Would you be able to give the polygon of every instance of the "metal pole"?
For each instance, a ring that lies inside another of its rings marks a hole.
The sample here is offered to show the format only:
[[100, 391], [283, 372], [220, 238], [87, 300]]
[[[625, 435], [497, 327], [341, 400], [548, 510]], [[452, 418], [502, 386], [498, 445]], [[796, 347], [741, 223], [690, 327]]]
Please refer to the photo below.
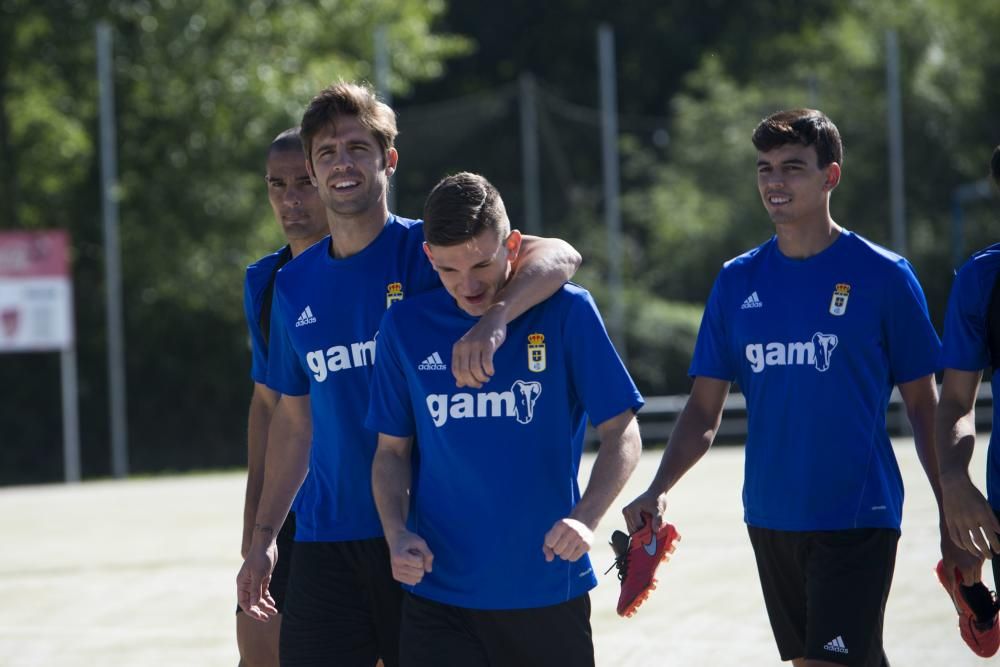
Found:
[[[374, 31], [374, 63], [375, 85], [376, 91], [380, 99], [388, 106], [392, 107], [392, 96], [390, 84], [390, 63], [387, 40], [387, 30], [385, 25], [377, 25]], [[395, 190], [392, 186], [391, 175], [387, 197], [387, 204], [390, 211], [394, 211], [396, 202]]]
[[102, 20], [96, 27], [97, 55], [97, 69], [99, 92], [101, 184], [102, 197], [106, 283], [108, 353], [112, 473], [115, 478], [124, 478], [128, 473], [128, 461], [123, 320], [122, 305], [117, 180], [116, 132], [112, 67], [112, 37], [111, 26]]
[[523, 194], [524, 198], [525, 230], [531, 234], [540, 235], [542, 231], [538, 127], [536, 89], [535, 79], [529, 72], [520, 76], [520, 104]]
[[898, 40], [896, 31], [890, 28], [886, 33], [888, 113], [889, 160], [892, 244], [895, 251], [900, 254], [905, 255], [907, 251], [907, 242], [904, 191], [904, 175], [902, 125]]
[[625, 308], [622, 283], [622, 263], [621, 222], [619, 203], [619, 164], [617, 102], [613, 29], [607, 24], [601, 24], [598, 29], [598, 39], [601, 111], [603, 182], [608, 245], [609, 285], [610, 306], [609, 327], [611, 337], [623, 361], [627, 361], [624, 327]]
[[61, 361], [60, 365], [63, 419], [63, 438], [64, 476], [67, 483], [81, 481], [81, 461], [79, 433], [77, 366], [75, 342], [61, 352]]

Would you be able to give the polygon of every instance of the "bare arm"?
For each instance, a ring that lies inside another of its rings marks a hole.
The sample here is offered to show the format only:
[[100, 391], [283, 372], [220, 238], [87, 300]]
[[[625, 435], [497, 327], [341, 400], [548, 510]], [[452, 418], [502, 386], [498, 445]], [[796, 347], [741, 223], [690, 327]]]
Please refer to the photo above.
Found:
[[275, 542], [277, 534], [307, 473], [312, 431], [309, 396], [282, 396], [279, 400], [270, 424], [265, 466], [264, 482], [249, 550], [237, 578], [239, 602], [244, 611], [259, 620], [266, 620], [276, 612], [267, 590], [271, 572], [278, 556]]
[[724, 406], [730, 387], [730, 382], [713, 378], [699, 376], [695, 378], [690, 396], [679, 417], [665, 449], [658, 469], [648, 489], [622, 510], [630, 532], [635, 532], [643, 523], [642, 512], [653, 516], [653, 529], [658, 530], [663, 523], [666, 506], [666, 495], [684, 474], [707, 452], [713, 441], [720, 424]]
[[407, 530], [406, 523], [409, 509], [412, 472], [411, 465], [412, 437], [402, 438], [380, 433], [373, 464], [372, 475], [373, 494], [390, 552], [391, 564], [394, 579], [412, 585], [419, 583], [425, 572], [432, 571], [433, 555], [423, 539]]
[[[975, 446], [975, 402], [981, 379], [981, 372], [945, 369], [941, 397], [936, 418], [937, 452], [940, 468], [942, 503], [949, 536], [954, 543], [978, 558], [991, 558], [994, 552], [1000, 552], [1000, 540], [997, 535], [1000, 530], [1000, 524], [986, 499], [969, 477], [969, 466]], [[968, 580], [968, 575], [963, 571], [963, 576]]]
[[600, 441], [600, 446], [586, 490], [569, 516], [556, 522], [543, 539], [543, 551], [549, 562], [556, 556], [571, 561], [576, 561], [591, 548], [593, 541], [593, 532], [611, 504], [621, 491], [637, 465], [641, 452], [641, 439], [638, 425], [634, 412], [630, 409], [597, 425]]
[[971, 582], [979, 578], [979, 558], [974, 558], [960, 549], [950, 537], [945, 517], [937, 449], [935, 438], [935, 415], [938, 405], [937, 389], [933, 374], [909, 382], [898, 385], [907, 413], [908, 418], [913, 428], [916, 451], [935, 496], [939, 510], [939, 523], [941, 534], [941, 552], [946, 564], [945, 571], [951, 573], [956, 566], [962, 570], [964, 579], [968, 574]]
[[479, 388], [493, 376], [493, 354], [505, 341], [507, 325], [523, 313], [551, 296], [574, 275], [582, 260], [578, 252], [569, 244], [559, 239], [524, 236], [511, 278], [498, 294], [494, 303], [473, 327], [454, 345], [452, 355], [452, 370], [458, 387], [468, 386]]
[[246, 557], [250, 544], [263, 485], [265, 459], [268, 437], [268, 431], [279, 394], [261, 383], [255, 383], [249, 407], [247, 444], [248, 452], [248, 470], [243, 517], [243, 528], [240, 557]]

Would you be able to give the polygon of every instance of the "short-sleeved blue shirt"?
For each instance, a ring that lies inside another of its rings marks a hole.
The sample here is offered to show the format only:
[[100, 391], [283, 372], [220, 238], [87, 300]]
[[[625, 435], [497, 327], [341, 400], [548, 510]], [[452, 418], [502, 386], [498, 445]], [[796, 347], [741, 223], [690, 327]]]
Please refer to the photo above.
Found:
[[261, 314], [268, 290], [272, 289], [277, 267], [284, 261], [288, 261], [290, 250], [288, 246], [261, 258], [247, 267], [244, 284], [244, 312], [249, 331], [252, 354], [251, 378], [255, 383], [266, 384], [268, 357], [268, 344], [261, 327]]
[[300, 491], [296, 513], [296, 540], [327, 542], [366, 539], [383, 535], [371, 491], [371, 467], [378, 435], [365, 427], [379, 323], [387, 308], [413, 295], [441, 285], [422, 249], [423, 237], [422, 222], [392, 216], [376, 239], [359, 253], [339, 260], [331, 256], [329, 237], [306, 250], [279, 271], [272, 306], [270, 359], [267, 380], [272, 389], [291, 396], [310, 395], [313, 432], [309, 472]]
[[[953, 284], [946, 314], [941, 367], [965, 371], [980, 371], [991, 364], [987, 340], [987, 317], [992, 294], [1000, 274], [1000, 242], [974, 254], [958, 271]], [[993, 426], [988, 453], [987, 482], [987, 493], [991, 507], [1000, 511], [1000, 447], [995, 446], [1000, 423], [1000, 383], [1000, 374], [994, 369], [991, 385], [993, 393]]]
[[414, 472], [408, 528], [425, 539], [434, 555], [433, 569], [410, 591], [442, 603], [476, 609], [512, 609], [552, 605], [574, 598], [597, 584], [587, 555], [573, 563], [558, 558], [546, 563], [542, 549], [544, 537], [556, 521], [569, 515], [581, 496], [577, 481], [586, 420], [599, 424], [630, 409], [638, 410], [644, 402], [612, 345], [588, 291], [570, 284], [508, 325], [506, 342], [497, 350], [494, 360], [495, 374], [482, 389], [457, 388], [448, 366], [452, 344], [476, 322], [461, 310], [444, 288], [405, 302], [387, 313], [379, 333], [379, 355], [367, 424], [373, 430], [399, 437], [414, 436], [420, 461]]
[[886, 410], [893, 386], [934, 373], [941, 344], [929, 319], [924, 294], [907, 260], [848, 231], [844, 230], [825, 251], [801, 261], [782, 256], [775, 238], [725, 264], [713, 288], [700, 329], [690, 374], [738, 382], [747, 400], [748, 419], [744, 489], [745, 521], [761, 528], [794, 531], [881, 527], [899, 529], [904, 488], [886, 428]]

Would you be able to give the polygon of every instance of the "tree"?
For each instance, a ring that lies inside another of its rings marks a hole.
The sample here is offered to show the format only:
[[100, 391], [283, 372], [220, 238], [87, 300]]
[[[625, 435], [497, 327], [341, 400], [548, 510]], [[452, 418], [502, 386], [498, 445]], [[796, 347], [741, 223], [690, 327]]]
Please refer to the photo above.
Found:
[[[307, 3], [285, 0], [255, 0], [247, 4], [215, 0], [107, 1], [4, 0], [0, 49], [0, 142], [4, 147], [0, 170], [8, 225], [18, 227], [66, 227], [72, 232], [81, 379], [81, 406], [85, 475], [107, 472], [103, 283], [98, 185], [94, 23], [103, 18], [114, 26], [116, 88], [131, 466], [135, 471], [239, 464], [243, 456], [243, 427], [249, 390], [247, 345], [241, 306], [242, 269], [250, 260], [278, 246], [280, 237], [268, 210], [261, 176], [267, 144], [276, 133], [296, 123], [307, 101], [319, 88], [336, 79], [372, 78], [373, 27], [386, 24], [390, 38], [394, 92], [405, 93], [413, 82], [440, 74], [442, 61], [467, 47], [463, 39], [433, 32], [431, 25], [445, 5], [421, 0], [348, 0]], [[58, 478], [59, 417], [54, 365], [44, 358], [6, 356], [0, 364], [0, 383], [19, 387], [18, 399], [3, 406], [0, 432], [14, 434], [0, 456], [0, 481]]]

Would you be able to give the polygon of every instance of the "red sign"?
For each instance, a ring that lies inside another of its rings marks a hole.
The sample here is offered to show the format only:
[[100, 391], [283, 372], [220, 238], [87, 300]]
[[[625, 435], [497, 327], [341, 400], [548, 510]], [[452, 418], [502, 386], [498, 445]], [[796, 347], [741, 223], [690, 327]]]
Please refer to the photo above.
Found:
[[73, 321], [71, 281], [69, 261], [69, 237], [65, 230], [35, 232], [21, 231], [0, 232], [0, 352], [31, 351], [66, 349], [73, 344]]

